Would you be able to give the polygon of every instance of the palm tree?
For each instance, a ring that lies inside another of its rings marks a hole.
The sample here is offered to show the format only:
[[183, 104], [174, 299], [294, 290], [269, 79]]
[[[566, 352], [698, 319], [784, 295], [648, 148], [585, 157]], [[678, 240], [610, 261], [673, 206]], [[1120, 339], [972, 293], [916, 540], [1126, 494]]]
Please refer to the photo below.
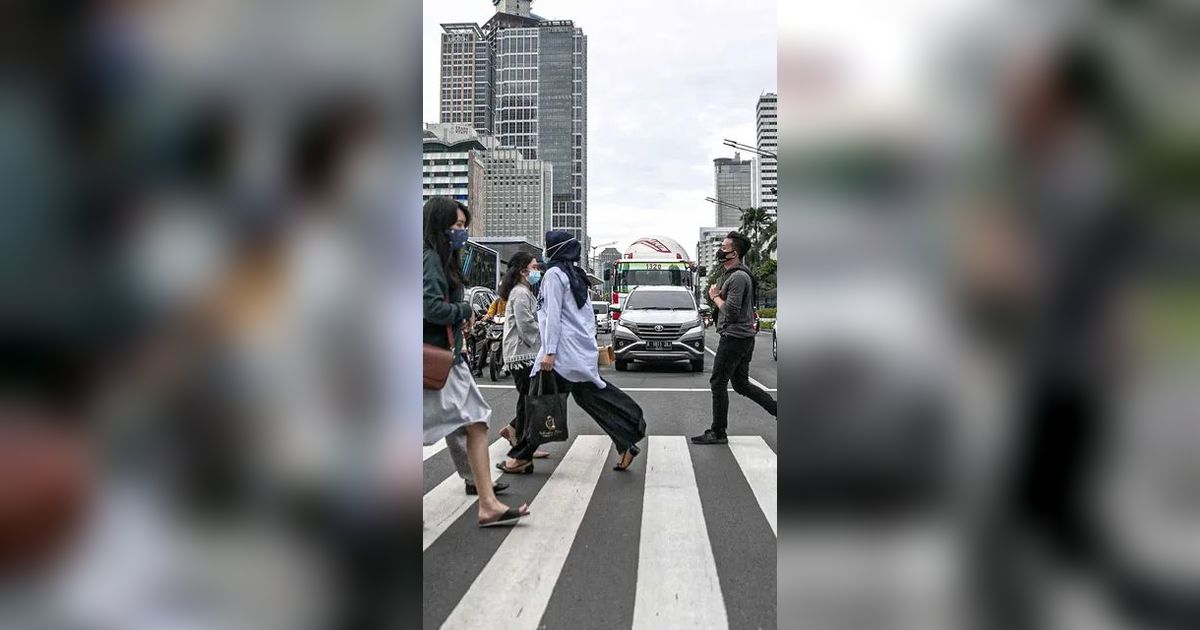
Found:
[[769, 230], [773, 233], [773, 228], [769, 226], [775, 222], [765, 208], [752, 208], [743, 209], [740, 230], [751, 240], [751, 247], [746, 262], [752, 269], [762, 259], [764, 233]]
[[760, 259], [765, 260], [777, 251], [777, 217], [768, 215], [764, 224], [761, 230], [761, 246]]

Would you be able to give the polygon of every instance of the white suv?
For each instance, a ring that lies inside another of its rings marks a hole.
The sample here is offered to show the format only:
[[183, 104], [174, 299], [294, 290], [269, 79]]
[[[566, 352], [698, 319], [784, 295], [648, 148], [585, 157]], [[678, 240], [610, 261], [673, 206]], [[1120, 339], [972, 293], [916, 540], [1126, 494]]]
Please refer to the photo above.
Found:
[[694, 372], [704, 372], [705, 345], [704, 330], [696, 302], [688, 288], [672, 286], [643, 286], [633, 290], [617, 310], [619, 316], [614, 320], [613, 335], [613, 346], [616, 357], [615, 367], [619, 371], [625, 371], [631, 361], [664, 362], [689, 361]]

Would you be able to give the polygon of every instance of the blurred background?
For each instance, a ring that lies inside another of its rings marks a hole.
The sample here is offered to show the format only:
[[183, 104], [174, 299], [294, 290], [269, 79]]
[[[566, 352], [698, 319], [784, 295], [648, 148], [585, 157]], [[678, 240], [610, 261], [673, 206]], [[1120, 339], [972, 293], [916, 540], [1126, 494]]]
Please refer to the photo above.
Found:
[[417, 469], [417, 418], [396, 406], [419, 398], [417, 366], [405, 366], [389, 348], [420, 343], [403, 325], [417, 286], [419, 217], [410, 199], [420, 200], [418, 174], [419, 144], [411, 123], [419, 114], [419, 3], [402, 2], [56, 0], [5, 2], [0, 14], [0, 206], [4, 208], [0, 297], [0, 628], [309, 628], [410, 627], [418, 611]]
[[780, 509], [785, 516], [779, 539], [780, 628], [1182, 628], [1200, 625], [1200, 501], [1200, 419], [1195, 410], [1200, 335], [1197, 190], [1198, 139], [1195, 6], [1174, 2], [910, 0], [904, 2], [784, 3], [779, 4], [781, 159], [779, 335], [781, 419]]

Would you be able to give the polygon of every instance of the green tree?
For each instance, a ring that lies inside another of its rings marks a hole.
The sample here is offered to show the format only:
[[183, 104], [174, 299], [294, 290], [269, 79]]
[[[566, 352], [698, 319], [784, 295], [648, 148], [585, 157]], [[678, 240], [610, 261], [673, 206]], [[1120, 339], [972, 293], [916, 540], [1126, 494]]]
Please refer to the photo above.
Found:
[[766, 208], [747, 208], [742, 211], [742, 220], [739, 230], [751, 240], [751, 247], [746, 258], [746, 265], [753, 269], [764, 260], [768, 259], [772, 253], [776, 251], [777, 243], [777, 231], [775, 218]]

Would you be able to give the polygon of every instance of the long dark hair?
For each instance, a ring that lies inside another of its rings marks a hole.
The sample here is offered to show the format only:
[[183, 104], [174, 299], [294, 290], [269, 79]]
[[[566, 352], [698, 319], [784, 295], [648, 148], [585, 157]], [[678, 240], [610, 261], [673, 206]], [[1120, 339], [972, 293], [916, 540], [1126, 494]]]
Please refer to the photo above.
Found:
[[508, 263], [506, 274], [500, 286], [499, 295], [503, 300], [508, 300], [511, 292], [520, 281], [522, 272], [526, 269], [533, 260], [533, 256], [526, 252], [517, 252], [511, 258]]
[[466, 218], [466, 226], [470, 224], [471, 214], [464, 204], [448, 196], [433, 196], [423, 205], [423, 220], [424, 246], [433, 250], [442, 262], [444, 272], [451, 290], [461, 288], [464, 284], [460, 260], [460, 250], [451, 250], [447, 232], [457, 221], [457, 214], [460, 209]]

